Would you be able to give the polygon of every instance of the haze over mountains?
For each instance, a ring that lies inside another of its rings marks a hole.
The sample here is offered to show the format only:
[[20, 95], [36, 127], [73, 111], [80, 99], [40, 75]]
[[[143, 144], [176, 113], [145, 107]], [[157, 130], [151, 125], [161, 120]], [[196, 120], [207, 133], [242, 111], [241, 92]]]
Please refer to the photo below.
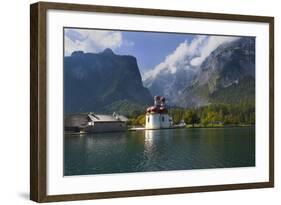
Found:
[[[244, 37], [242, 38], [232, 38], [231, 40], [227, 40], [203, 58], [197, 57], [198, 53], [194, 52], [190, 55], [188, 49], [180, 61], [173, 64], [166, 63], [158, 65], [155, 69], [147, 73], [144, 79], [144, 86], [148, 87], [152, 94], [153, 95], [158, 94], [167, 96], [170, 104], [183, 107], [189, 107], [200, 106], [215, 102], [222, 103], [237, 103], [246, 100], [250, 102], [254, 102], [254, 95], [255, 63], [255, 39], [250, 37]], [[241, 85], [246, 91], [245, 96], [241, 93], [237, 92], [235, 97], [230, 95], [227, 92], [227, 88], [233, 91], [241, 89]], [[195, 50], [200, 46], [197, 44], [202, 44], [202, 40], [199, 40], [188, 46]]]
[[169, 56], [161, 63], [141, 77], [136, 58], [132, 56], [116, 55], [111, 49], [106, 49], [102, 52], [98, 53], [85, 53], [81, 51], [73, 52], [71, 56], [64, 57], [64, 108], [66, 113], [95, 111], [100, 112], [111, 112], [115, 111], [125, 113], [129, 110], [134, 110], [143, 109], [153, 101], [152, 96], [157, 95], [164, 95], [171, 106], [190, 107], [196, 107], [206, 105], [210, 103], [237, 103], [241, 102], [254, 103], [255, 97], [255, 39], [252, 37], [231, 38], [225, 37], [221, 37], [220, 42], [210, 40], [203, 37], [199, 37], [190, 44], [184, 42], [177, 48], [173, 54]]

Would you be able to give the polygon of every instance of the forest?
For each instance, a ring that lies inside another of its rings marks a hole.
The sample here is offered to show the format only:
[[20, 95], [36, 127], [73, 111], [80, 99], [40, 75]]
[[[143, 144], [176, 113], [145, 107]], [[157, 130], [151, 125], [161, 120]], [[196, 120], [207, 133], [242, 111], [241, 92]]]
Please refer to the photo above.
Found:
[[[178, 124], [184, 121], [188, 127], [216, 127], [227, 126], [231, 125], [235, 126], [254, 125], [255, 123], [255, 105], [247, 103], [240, 103], [238, 104], [212, 104], [205, 106], [194, 108], [180, 108], [174, 107], [169, 109], [169, 115], [172, 117], [174, 125]], [[145, 113], [137, 116], [130, 118], [129, 124], [135, 126], [145, 126]]]

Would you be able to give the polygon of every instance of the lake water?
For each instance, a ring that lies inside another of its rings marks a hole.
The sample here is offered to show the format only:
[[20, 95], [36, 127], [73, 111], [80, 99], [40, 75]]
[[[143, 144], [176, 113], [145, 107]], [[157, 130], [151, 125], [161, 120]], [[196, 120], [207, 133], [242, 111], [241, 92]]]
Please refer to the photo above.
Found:
[[74, 135], [65, 135], [64, 146], [64, 175], [79, 175], [136, 172], [178, 170], [202, 169], [211, 168], [244, 167], [255, 166], [255, 127], [244, 127], [242, 128], [211, 128], [177, 129], [152, 130], [129, 132], [92, 134]]

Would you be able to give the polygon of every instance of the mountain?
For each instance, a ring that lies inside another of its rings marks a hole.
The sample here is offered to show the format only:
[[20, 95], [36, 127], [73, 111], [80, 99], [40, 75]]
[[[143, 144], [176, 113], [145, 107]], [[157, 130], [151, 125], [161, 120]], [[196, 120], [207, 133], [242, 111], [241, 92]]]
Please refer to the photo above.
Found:
[[165, 96], [170, 104], [176, 104], [178, 103], [178, 99], [179, 97], [187, 86], [192, 85], [192, 81], [195, 75], [195, 69], [187, 69], [183, 66], [174, 73], [170, 73], [160, 72], [155, 79], [149, 79], [149, 78], [144, 81], [144, 85], [149, 88], [150, 92], [154, 95], [156, 95]]
[[196, 68], [190, 64], [191, 60], [196, 56], [190, 54], [189, 47], [185, 41], [184, 43], [180, 44], [178, 48], [174, 52], [174, 53], [167, 57], [165, 61], [161, 63], [152, 70], [146, 73], [145, 74], [143, 83], [145, 87], [149, 88], [150, 92], [155, 96], [156, 95], [165, 96], [169, 104], [177, 104], [178, 98], [186, 87], [192, 84], [192, 81], [196, 73]]
[[106, 49], [102, 52], [98, 53], [85, 53], [82, 51], [74, 51], [71, 56], [64, 57], [64, 109], [65, 113], [90, 112], [98, 112], [109, 113], [123, 111], [119, 114], [129, 114], [129, 109], [123, 107], [130, 107], [134, 110], [143, 109], [143, 107], [154, 102], [148, 89], [143, 86], [136, 58], [132, 56], [125, 56], [117, 55], [110, 49]]
[[223, 44], [213, 51], [204, 61], [201, 65], [195, 78], [194, 78], [191, 86], [187, 86], [179, 98], [179, 106], [188, 107], [205, 105], [211, 103], [238, 103], [240, 102], [255, 103], [255, 39], [250, 37], [243, 37], [233, 42]]
[[[201, 64], [195, 66], [191, 63], [194, 56], [182, 55], [186, 57], [180, 63], [176, 65], [172, 72], [158, 72], [157, 76], [147, 77], [144, 81], [144, 85], [149, 88], [149, 89], [153, 95], [157, 95], [157, 94], [166, 96], [170, 104], [175, 106], [186, 107], [202, 106], [211, 103], [232, 103], [245, 102], [254, 103], [255, 93], [255, 39], [252, 37], [241, 37], [231, 41], [224, 42], [217, 47], [205, 58]], [[163, 69], [163, 71], [168, 70], [172, 70], [170, 69]]]

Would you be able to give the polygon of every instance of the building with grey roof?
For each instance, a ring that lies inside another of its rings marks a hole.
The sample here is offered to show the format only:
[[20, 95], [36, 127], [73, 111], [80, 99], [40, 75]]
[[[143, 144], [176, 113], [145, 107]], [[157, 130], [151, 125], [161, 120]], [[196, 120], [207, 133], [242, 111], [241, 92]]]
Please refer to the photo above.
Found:
[[112, 132], [123, 131], [127, 130], [127, 123], [128, 119], [124, 116], [114, 113], [112, 114], [114, 115], [105, 115], [97, 114], [90, 112], [91, 113], [87, 113], [73, 114], [65, 116], [64, 123], [65, 131], [69, 132], [84, 132], [91, 133], [108, 132]]

